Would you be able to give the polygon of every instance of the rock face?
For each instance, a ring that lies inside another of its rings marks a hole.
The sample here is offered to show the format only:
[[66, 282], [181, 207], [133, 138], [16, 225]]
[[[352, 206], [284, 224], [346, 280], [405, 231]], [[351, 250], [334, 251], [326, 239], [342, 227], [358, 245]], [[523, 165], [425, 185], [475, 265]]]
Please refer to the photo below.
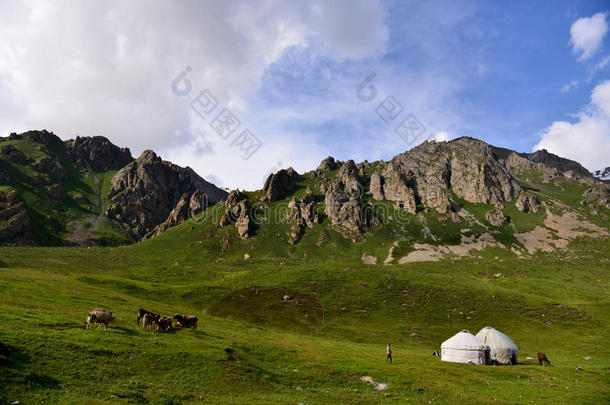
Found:
[[548, 167], [555, 168], [567, 178], [575, 178], [575, 179], [591, 177], [591, 175], [588, 170], [578, 163], [574, 161], [560, 157], [551, 153], [544, 149], [526, 155], [529, 160], [536, 163], [540, 163]]
[[28, 158], [21, 152], [12, 145], [4, 145], [0, 147], [0, 155], [8, 161], [12, 163], [19, 164], [27, 164], [32, 161]]
[[371, 178], [370, 191], [375, 199], [382, 197], [391, 201], [395, 201], [408, 212], [415, 213], [418, 202], [445, 214], [452, 208], [451, 190], [460, 198], [470, 202], [487, 204], [498, 203], [513, 199], [522, 189], [503, 164], [495, 157], [493, 148], [482, 141], [471, 138], [460, 138], [450, 142], [425, 142], [407, 152], [398, 155], [385, 165], [381, 174], [376, 174]]
[[322, 161], [316, 170], [317, 172], [330, 171], [334, 170], [340, 167], [341, 162], [336, 161], [332, 156], [329, 156]]
[[52, 178], [56, 180], [63, 180], [67, 179], [67, 173], [63, 166], [57, 161], [47, 157], [45, 157], [33, 163], [32, 166], [34, 169], [42, 173], [48, 174]]
[[523, 212], [529, 213], [531, 212], [535, 213], [539, 211], [540, 207], [540, 202], [536, 196], [532, 194], [528, 193], [521, 193], [518, 198], [515, 204], [517, 209]]
[[343, 164], [339, 170], [335, 179], [329, 186], [325, 194], [325, 212], [334, 228], [346, 238], [356, 241], [360, 239], [365, 227], [373, 225], [378, 223], [372, 206], [365, 204], [362, 198], [362, 178], [353, 161], [348, 161]]
[[374, 172], [371, 176], [369, 190], [371, 194], [373, 199], [378, 200], [384, 200], [385, 196], [383, 188], [383, 180], [379, 172]]
[[413, 188], [415, 184], [411, 176], [407, 175], [400, 169], [400, 165], [394, 161], [388, 165], [384, 171], [383, 176], [383, 194], [386, 199], [397, 202], [397, 206], [405, 209], [410, 213], [416, 213], [416, 205], [415, 192]]
[[[143, 237], [157, 226], [172, 219], [168, 217], [182, 199], [183, 195], [187, 193], [188, 200], [197, 189], [208, 196], [210, 204], [223, 200], [227, 193], [201, 178], [190, 168], [183, 168], [163, 160], [151, 151], [145, 151], [140, 157], [119, 171], [111, 180], [112, 187], [108, 195], [111, 202], [105, 213], [110, 217], [114, 217], [125, 223], [129, 224], [138, 237]], [[183, 211], [179, 210], [175, 219], [183, 218]]]
[[250, 207], [244, 195], [238, 190], [232, 190], [228, 197], [225, 204], [226, 208], [225, 212], [218, 225], [221, 226], [226, 226], [234, 223], [239, 235], [243, 239], [247, 239], [251, 236], [251, 232], [253, 227], [253, 222], [250, 216]]
[[501, 206], [497, 206], [486, 213], [486, 218], [489, 223], [495, 226], [501, 227], [508, 224], [509, 220], [504, 214]]
[[313, 228], [314, 224], [318, 224], [319, 220], [318, 215], [315, 210], [315, 198], [313, 195], [311, 187], [309, 185], [305, 194], [299, 202], [294, 196], [288, 204], [288, 210], [282, 221], [287, 222], [292, 224], [289, 234], [288, 242], [291, 244], [297, 243], [300, 239], [304, 231], [305, 227]]
[[276, 201], [284, 196], [286, 192], [294, 188], [295, 184], [303, 178], [292, 168], [283, 169], [269, 176], [265, 182], [263, 189], [265, 195], [262, 200], [265, 201]]
[[69, 157], [77, 167], [84, 168], [90, 167], [96, 171], [106, 171], [114, 169], [119, 169], [134, 161], [128, 148], [120, 148], [110, 142], [107, 138], [100, 136], [92, 137], [78, 137], [73, 141], [67, 143], [67, 153]]
[[24, 203], [19, 200], [15, 191], [11, 190], [6, 192], [0, 192], [0, 243], [23, 244], [33, 244], [33, 238], [29, 216], [27, 214]]
[[587, 205], [596, 210], [603, 207], [603, 208], [610, 209], [610, 186], [603, 183], [598, 183], [593, 187], [586, 190], [583, 194], [583, 200], [581, 201], [581, 205]]

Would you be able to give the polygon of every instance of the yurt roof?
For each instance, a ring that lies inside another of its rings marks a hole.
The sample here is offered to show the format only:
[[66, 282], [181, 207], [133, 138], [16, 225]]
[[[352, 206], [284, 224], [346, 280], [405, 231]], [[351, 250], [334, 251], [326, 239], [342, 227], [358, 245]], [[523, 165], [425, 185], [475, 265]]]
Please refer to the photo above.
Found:
[[442, 343], [441, 348], [445, 349], [466, 350], [488, 350], [489, 346], [485, 344], [482, 340], [473, 335], [467, 330], [462, 330], [455, 335], [449, 339]]
[[503, 349], [509, 349], [518, 352], [518, 348], [514, 342], [506, 335], [492, 327], [488, 326], [481, 329], [475, 336], [487, 344], [492, 348]]

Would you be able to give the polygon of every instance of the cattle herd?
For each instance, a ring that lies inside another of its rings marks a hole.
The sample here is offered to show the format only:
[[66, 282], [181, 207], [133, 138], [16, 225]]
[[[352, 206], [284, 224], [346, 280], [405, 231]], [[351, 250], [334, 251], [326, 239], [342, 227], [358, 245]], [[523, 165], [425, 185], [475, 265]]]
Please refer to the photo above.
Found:
[[[156, 326], [156, 331], [169, 331], [172, 327], [172, 318], [151, 312], [141, 308], [137, 311], [137, 322], [139, 326], [142, 321], [142, 328], [145, 330], [152, 330], [154, 324]], [[106, 331], [108, 324], [114, 321], [115, 319], [111, 312], [99, 308], [95, 308], [87, 314], [85, 325], [85, 329], [88, 329], [91, 324], [95, 323], [104, 325]], [[197, 329], [197, 324], [198, 318], [195, 316], [175, 314], [173, 318], [176, 320], [175, 326], [181, 328], [188, 328]]]

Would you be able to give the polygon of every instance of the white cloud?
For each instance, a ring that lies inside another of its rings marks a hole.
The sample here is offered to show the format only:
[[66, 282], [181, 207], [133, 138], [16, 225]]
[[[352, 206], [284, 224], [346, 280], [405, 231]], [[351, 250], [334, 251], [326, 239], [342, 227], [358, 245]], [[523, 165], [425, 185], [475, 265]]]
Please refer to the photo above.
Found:
[[571, 36], [570, 43], [572, 45], [574, 53], [580, 53], [579, 60], [583, 61], [593, 56], [597, 51], [601, 45], [604, 38], [608, 30], [608, 24], [606, 20], [607, 13], [599, 12], [591, 17], [581, 18], [572, 24], [570, 31]]
[[[180, 164], [188, 164], [203, 175], [214, 174], [225, 184], [253, 186], [248, 179], [268, 170], [269, 152], [259, 152], [249, 161], [243, 161], [238, 153], [225, 154], [228, 143], [212, 137], [205, 140], [193, 133], [188, 101], [193, 97], [179, 98], [170, 91], [170, 82], [188, 65], [192, 68], [189, 78], [195, 91], [209, 88], [221, 103], [241, 118], [253, 114], [256, 107], [249, 104], [249, 98], [259, 87], [266, 70], [280, 59], [287, 49], [309, 48], [329, 59], [340, 61], [374, 58], [384, 54], [388, 37], [384, 8], [379, 1], [325, 1], [295, 2], [282, 0], [253, 2], [233, 0], [221, 1], [163, 2], [150, 7], [146, 1], [119, 3], [58, 1], [52, 2], [30, 0], [20, 3], [0, 2], [0, 135], [31, 129], [46, 128], [66, 139], [79, 135], [105, 135], [118, 145], [130, 147], [135, 155], [146, 149], [154, 149], [167, 158], [177, 157]], [[264, 146], [274, 145], [273, 154], [282, 149], [286, 149], [285, 164], [316, 159], [320, 153], [311, 147], [304, 147], [305, 140], [284, 137], [281, 142], [273, 141], [274, 134], [257, 133], [257, 137], [269, 137]]]
[[594, 88], [591, 95], [591, 102], [582, 108], [580, 112], [575, 115], [577, 121], [573, 123], [565, 121], [557, 121], [540, 133], [540, 141], [533, 150], [545, 149], [560, 156], [575, 160], [591, 171], [606, 167], [610, 164], [610, 81], [605, 81]]
[[437, 142], [444, 142], [448, 141], [450, 137], [448, 133], [444, 131], [440, 131], [442, 132], [437, 132], [431, 139]]
[[560, 90], [561, 93], [566, 93], [571, 91], [577, 87], [579, 83], [579, 81], [577, 80], [572, 80], [571, 82], [564, 85]]

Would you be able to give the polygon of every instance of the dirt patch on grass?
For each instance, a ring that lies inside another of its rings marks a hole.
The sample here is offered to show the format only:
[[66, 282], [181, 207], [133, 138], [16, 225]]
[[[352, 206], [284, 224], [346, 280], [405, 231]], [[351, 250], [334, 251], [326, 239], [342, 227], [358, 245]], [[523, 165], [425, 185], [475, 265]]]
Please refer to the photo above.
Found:
[[361, 259], [363, 264], [376, 265], [377, 263], [377, 257], [369, 255], [367, 255], [366, 253], [362, 255]]
[[565, 205], [558, 205], [562, 212], [558, 214], [553, 213], [549, 207], [545, 205], [546, 213], [546, 217], [544, 221], [544, 227], [539, 225], [532, 231], [514, 235], [517, 239], [527, 250], [530, 254], [538, 251], [547, 252], [551, 252], [557, 249], [563, 249], [567, 247], [570, 239], [583, 236], [594, 237], [607, 236], [608, 232], [604, 229], [588, 221]]

